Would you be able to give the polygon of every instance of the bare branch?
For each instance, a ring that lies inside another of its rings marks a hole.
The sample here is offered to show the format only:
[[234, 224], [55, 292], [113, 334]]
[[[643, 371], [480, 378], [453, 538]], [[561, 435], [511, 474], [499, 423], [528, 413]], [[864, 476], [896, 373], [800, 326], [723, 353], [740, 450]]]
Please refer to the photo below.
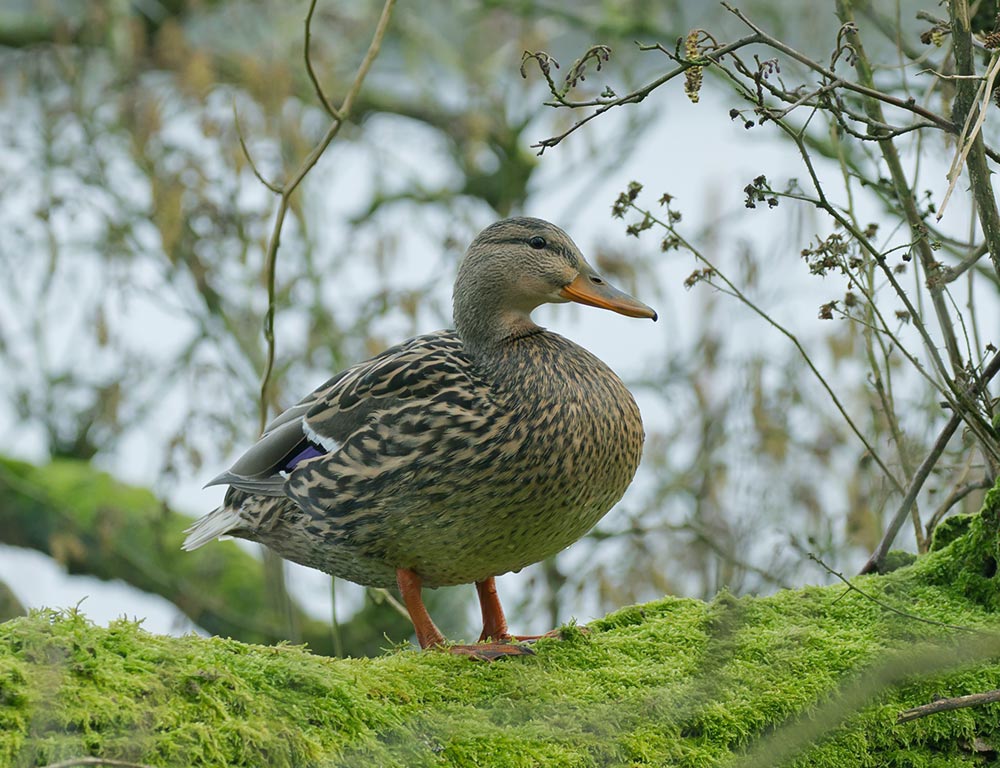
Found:
[[125, 761], [107, 758], [95, 757], [77, 757], [55, 763], [48, 764], [43, 768], [73, 768], [77, 766], [106, 766], [110, 768], [153, 768], [147, 764]]
[[941, 712], [970, 707], [1000, 702], [1000, 688], [992, 691], [950, 698], [945, 698], [901, 712], [897, 718], [897, 723], [903, 723]]
[[983, 244], [978, 247], [957, 265], [953, 267], [946, 267], [942, 276], [943, 282], [952, 282], [978, 263], [989, 251], [987, 245]]
[[267, 348], [264, 371], [260, 387], [259, 428], [263, 432], [267, 422], [269, 392], [275, 357], [274, 320], [275, 310], [275, 280], [277, 252], [284, 220], [288, 209], [291, 195], [314, 166], [349, 117], [356, 97], [380, 49], [391, 15], [395, 0], [386, 0], [370, 44], [350, 86], [329, 128], [303, 161], [293, 176], [281, 188], [279, 205], [267, 247], [264, 271], [268, 294], [268, 306], [265, 314], [264, 331]]
[[310, 51], [311, 33], [311, 24], [317, 0], [311, 0], [305, 21], [304, 42], [304, 62], [310, 80], [317, 96], [326, 111], [332, 119], [338, 121], [342, 119], [341, 115], [329, 100], [318, 80], [312, 64]]
[[235, 100], [234, 98], [233, 105], [233, 118], [239, 141], [243, 153], [255, 176], [263, 185], [276, 194], [281, 194], [281, 187], [271, 182], [263, 176], [257, 167], [247, 146], [243, 132], [240, 123]]
[[[915, 247], [925, 274], [932, 274], [935, 261], [915, 199], [894, 142], [882, 139], [878, 145], [888, 168], [898, 202], [904, 212], [915, 241]], [[960, 376], [964, 366], [953, 324], [942, 294], [942, 286], [928, 285], [930, 292], [932, 305], [942, 333], [954, 376]], [[851, 0], [837, 0], [837, 13], [843, 22], [852, 24], [846, 36], [855, 53], [855, 69], [861, 82], [867, 86], [873, 85], [872, 68], [853, 22], [854, 18]], [[865, 99], [865, 113], [874, 120], [885, 122], [881, 106], [877, 98]], [[941, 364], [942, 374], [947, 377], [947, 372]], [[930, 350], [932, 355], [937, 355], [936, 350]]]
[[597, 110], [573, 124], [570, 128], [560, 134], [543, 140], [530, 146], [539, 149], [538, 155], [543, 154], [545, 150], [558, 144], [568, 136], [593, 119], [615, 107], [641, 102], [654, 90], [669, 81], [683, 74], [689, 69], [715, 62], [724, 55], [750, 44], [763, 42], [759, 35], [754, 34], [712, 51], [706, 52], [701, 59], [686, 62], [643, 87], [624, 96], [611, 100], [595, 100], [576, 102], [559, 101], [555, 102], [547, 102], [547, 106], [577, 108], [597, 106]]
[[[953, 135], [959, 131], [953, 122], [942, 116], [917, 104], [913, 99], [902, 99], [876, 89], [869, 83], [856, 83], [839, 78], [833, 70], [824, 67], [808, 57], [768, 34], [737, 9], [724, 2], [724, 6], [752, 30], [753, 34], [706, 52], [697, 59], [680, 60], [679, 66], [647, 84], [623, 96], [612, 99], [603, 98], [570, 102], [553, 84], [550, 76], [546, 74], [555, 101], [546, 102], [547, 106], [574, 108], [598, 107], [595, 111], [579, 120], [561, 133], [542, 140], [532, 145], [540, 155], [547, 149], [555, 146], [588, 122], [615, 107], [641, 102], [654, 90], [691, 69], [719, 63], [723, 57], [751, 44], [763, 44], [783, 53], [820, 75], [827, 82], [875, 100], [909, 112], [923, 118], [923, 122], [912, 128], [889, 128], [887, 138], [924, 127], [935, 127]], [[659, 50], [674, 59], [679, 58], [661, 45], [640, 46], [640, 50]], [[988, 149], [990, 156], [1000, 156]], [[876, 121], [885, 125], [885, 120]]]
[[[978, 110], [969, 110], [957, 143], [956, 153], [948, 173], [949, 184], [936, 215], [938, 222], [943, 216], [948, 202], [961, 174], [962, 167], [966, 164], [969, 154], [973, 148], [982, 128], [993, 92], [993, 84], [1000, 70], [1000, 53], [994, 52], [987, 73], [985, 81], [981, 82], [974, 101], [981, 102]], [[975, 123], [969, 128], [974, 116]]]
[[798, 337], [756, 304], [722, 273], [703, 253], [676, 231], [671, 224], [653, 215], [651, 211], [639, 207], [633, 202], [629, 206], [666, 230], [687, 250], [721, 279], [731, 294], [788, 339], [798, 351], [806, 364], [826, 391], [837, 410], [871, 457], [898, 491], [902, 493], [902, 486], [848, 413], [830, 384], [818, 369]]
[[[860, 84], [844, 80], [843, 87], [859, 94], [913, 113], [922, 117], [947, 133], [956, 133], [956, 127], [952, 122], [934, 112], [917, 105], [913, 99], [902, 99], [890, 95], [876, 89], [867, 84]], [[835, 80], [839, 77], [831, 70], [824, 67], [808, 57], [766, 33], [740, 11], [723, 1], [722, 5], [756, 33], [762, 43], [782, 52], [829, 80]]]
[[994, 483], [992, 478], [985, 476], [980, 480], [960, 485], [953, 489], [935, 511], [926, 526], [926, 538], [929, 540], [934, 530], [951, 508], [969, 495], [977, 490], [990, 489]]
[[[1000, 216], [991, 180], [991, 173], [985, 159], [986, 150], [981, 133], [977, 132], [972, 139], [966, 160], [967, 169], [980, 223], [996, 275], [1000, 278]], [[971, 35], [968, 4], [964, 0], [949, 0], [953, 46], [958, 75], [974, 75], [973, 40]], [[968, 80], [961, 80], [956, 82], [956, 95], [954, 105], [955, 118], [964, 122], [975, 112], [973, 82]], [[979, 111], [985, 114], [985, 108]]]

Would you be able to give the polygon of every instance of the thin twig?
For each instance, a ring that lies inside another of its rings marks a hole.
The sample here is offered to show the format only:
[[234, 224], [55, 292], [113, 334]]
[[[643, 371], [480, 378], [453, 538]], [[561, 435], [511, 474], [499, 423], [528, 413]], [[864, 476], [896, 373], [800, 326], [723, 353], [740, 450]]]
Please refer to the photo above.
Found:
[[380, 587], [370, 587], [368, 591], [375, 594], [379, 595], [380, 599], [387, 603], [398, 613], [402, 616], [407, 619], [411, 618], [407, 609], [388, 589]]
[[[985, 155], [990, 155], [980, 131], [974, 136], [967, 154], [966, 165], [977, 213], [995, 272], [1000, 279], [1000, 215], [991, 179], [991, 171], [987, 164]], [[959, 74], [975, 74], [974, 39], [971, 32], [969, 8], [965, 0], [949, 0], [948, 4], [955, 62]], [[953, 108], [958, 121], [965, 114], [975, 111], [975, 99], [972, 81], [957, 81]], [[985, 113], [985, 107], [979, 111]]]
[[[974, 100], [982, 102], [978, 110], [970, 110], [956, 146], [956, 153], [947, 175], [949, 184], [936, 215], [938, 222], [942, 219], [951, 196], [960, 177], [962, 169], [975, 143], [986, 117], [993, 91], [993, 84], [1000, 70], [1000, 52], [994, 52], [985, 81], [981, 84]], [[975, 122], [969, 131], [969, 124], [975, 114]]]
[[900, 713], [897, 718], [897, 724], [907, 722], [941, 712], [1000, 702], [1000, 688], [991, 691], [963, 696], [939, 699], [930, 703], [906, 710]]
[[977, 628], [943, 622], [913, 614], [895, 607], [883, 601], [858, 587], [854, 584], [841, 573], [833, 569], [817, 556], [810, 552], [807, 556], [819, 565], [828, 573], [836, 577], [846, 585], [849, 591], [853, 591], [886, 610], [908, 619], [936, 626], [968, 632], [980, 632]]
[[952, 507], [977, 490], [990, 489], [994, 483], [990, 477], [986, 476], [979, 480], [956, 486], [939, 505], [927, 523], [925, 537], [929, 541], [936, 527]]
[[684, 63], [644, 86], [624, 96], [611, 101], [597, 100], [574, 102], [560, 101], [546, 102], [546, 106], [559, 107], [580, 108], [592, 106], [599, 107], [595, 111], [575, 123], [562, 133], [530, 145], [539, 149], [538, 154], [543, 154], [545, 150], [558, 144], [564, 139], [590, 121], [613, 108], [627, 104], [638, 103], [645, 99], [652, 91], [696, 66], [703, 66], [707, 63], [712, 62], [731, 52], [750, 44], [763, 42], [759, 35], [753, 34], [712, 51], [705, 52], [699, 59]]
[[[873, 258], [913, 319], [914, 325], [921, 336], [938, 373], [951, 389], [944, 389], [929, 376], [917, 360], [896, 340], [897, 346], [920, 373], [934, 385], [957, 412], [962, 409], [953, 395], [960, 395], [960, 391], [950, 376], [926, 327], [920, 320], [921, 316], [896, 278], [882, 253], [827, 199], [805, 144], [806, 140], [805, 127], [793, 128], [783, 120], [779, 119], [774, 121], [796, 143], [817, 195], [816, 199], [801, 197], [823, 209], [856, 239]], [[743, 83], [725, 68], [720, 66], [720, 71], [727, 76], [745, 98], [754, 101], [754, 95], [747, 90]], [[986, 427], [977, 413], [971, 411], [966, 414], [970, 427], [980, 436]], [[884, 327], [883, 331], [894, 338], [888, 325], [880, 315]], [[925, 238], [918, 234], [916, 242], [926, 245]], [[752, 76], [743, 65], [742, 73], [746, 76]], [[737, 70], [742, 66], [737, 56]], [[797, 195], [783, 195], [798, 200]]]
[[312, 64], [310, 51], [311, 33], [311, 24], [317, 2], [317, 0], [311, 0], [305, 21], [304, 42], [304, 62], [309, 77], [318, 98], [331, 118], [338, 121], [342, 120], [342, 116], [329, 100], [318, 80]]
[[[870, 369], [874, 377], [874, 388], [881, 402], [882, 410], [897, 450], [900, 463], [907, 481], [913, 478], [913, 469], [890, 392], [887, 389], [883, 380], [882, 372], [875, 354], [874, 341], [877, 340], [886, 362], [886, 372], [888, 377], [889, 369], [889, 352], [885, 347], [882, 335], [869, 322], [865, 322], [865, 347]], [[923, 535], [918, 507], [915, 503], [911, 508], [918, 553], [926, 550], [926, 541]], [[874, 315], [872, 301], [865, 305], [869, 316]], [[874, 269], [870, 266], [866, 276], [871, 280], [874, 275]]]
[[826, 391], [844, 420], [874, 461], [897, 490], [902, 491], [902, 486], [882, 460], [877, 452], [852, 419], [829, 383], [816, 366], [803, 345], [795, 335], [752, 301], [694, 246], [679, 234], [673, 226], [653, 215], [652, 212], [641, 208], [633, 203], [629, 206], [658, 224], [675, 237], [679, 243], [722, 280], [733, 296], [791, 341], [807, 365]]
[[843, 81], [839, 79], [833, 82], [825, 84], [818, 88], [802, 96], [789, 104], [784, 108], [780, 110], [766, 109], [765, 114], [768, 119], [780, 119], [785, 117], [796, 108], [808, 104], [811, 106], [817, 106], [812, 104], [812, 100], [826, 93], [830, 92], [843, 85]]
[[[935, 364], [935, 368], [945, 381], [949, 381], [948, 373], [933, 341], [923, 323], [919, 322], [920, 314], [893, 273], [883, 253], [844, 215], [827, 198], [801, 133], [782, 121], [776, 121], [777, 125], [788, 134], [796, 144], [816, 194], [815, 198], [805, 196], [783, 195], [810, 203], [823, 210], [851, 235], [872, 258], [903, 303]], [[938, 383], [892, 332], [871, 294], [858, 281], [858, 288], [863, 293], [882, 324], [882, 332], [886, 333], [900, 351], [921, 375], [946, 398], [950, 399], [950, 392]]]
[[[597, 106], [595, 111], [577, 121], [561, 133], [542, 140], [532, 145], [542, 155], [546, 149], [555, 146], [587, 123], [615, 107], [641, 102], [653, 91], [692, 68], [719, 63], [723, 57], [751, 44], [763, 44], [787, 55], [823, 77], [845, 89], [922, 117], [927, 122], [917, 127], [935, 127], [951, 134], [958, 134], [958, 128], [952, 121], [917, 104], [912, 98], [901, 99], [866, 85], [841, 79], [834, 72], [768, 34], [737, 9], [724, 2], [723, 6], [750, 28], [755, 33], [731, 43], [703, 53], [699, 58], [681, 62], [679, 66], [647, 84], [623, 96], [610, 100], [602, 98], [576, 101], [570, 101], [553, 91], [554, 101], [545, 102], [547, 106], [576, 109]], [[640, 50], [659, 50], [676, 59], [674, 55], [659, 45], [640, 46]], [[893, 128], [890, 135], [895, 136], [917, 128]], [[1000, 158], [1000, 154], [988, 148], [986, 153], [993, 159]]]
[[72, 758], [56, 763], [48, 764], [43, 768], [72, 768], [76, 766], [107, 766], [113, 768], [153, 768], [149, 765], [144, 763], [138, 763], [107, 758], [95, 757], [89, 756], [87, 757]]
[[940, 79], [948, 81], [967, 80], [976, 80], [980, 81], [984, 78], [979, 75], [950, 75], [941, 73], [931, 68], [926, 68], [915, 73], [916, 75], [931, 74]]
[[[921, 265], [927, 275], [933, 274], [934, 255], [924, 233], [924, 225], [895, 144], [890, 139], [877, 143], [887, 166], [898, 203], [904, 212], [915, 242], [915, 250], [920, 259]], [[962, 359], [950, 314], [941, 294], [941, 286], [928, 285], [931, 301], [939, 325], [954, 376], [959, 376], [964, 364]], [[854, 22], [853, 11], [850, 0], [837, 0], [837, 14], [847, 27], [846, 38], [855, 52], [854, 67], [860, 81], [868, 86], [874, 85], [873, 71]], [[882, 106], [877, 99], [870, 98], [864, 101], [865, 114], [874, 120], [885, 122]], [[941, 365], [941, 374], [949, 381], [948, 371]], [[932, 356], [937, 353], [933, 349]]]
[[949, 22], [945, 19], [936, 16], [925, 10], [920, 10], [915, 13], [915, 18], [919, 20], [925, 21], [935, 26], [940, 27], [944, 30], [948, 30], [949, 26]]
[[[992, 428], [979, 413], [964, 402], [966, 395], [961, 386], [951, 377], [925, 324], [919, 320], [923, 316], [913, 304], [909, 296], [900, 284], [886, 258], [851, 221], [838, 210], [827, 198], [805, 144], [805, 126], [797, 129], [791, 126], [784, 120], [780, 119], [774, 121], [796, 144], [809, 175], [817, 198], [774, 192], [774, 195], [806, 200], [827, 212], [843, 228], [870, 254], [885, 277], [903, 303], [924, 343], [925, 348], [947, 388], [942, 387], [926, 372], [921, 364], [894, 336], [880, 313], [883, 329], [920, 374], [939, 390], [951, 408], [957, 413], [962, 413], [969, 427], [984, 445], [988, 454], [991, 443]], [[755, 100], [742, 82], [726, 68], [719, 66], [720, 71], [727, 76], [745, 98]], [[926, 235], [915, 230], [916, 244], [922, 248], [927, 245]], [[889, 476], [899, 492], [903, 494], [903, 489], [893, 477]], [[878, 309], [872, 296], [869, 301], [878, 314]], [[890, 142], [886, 142], [891, 150], [890, 154], [896, 154]]]
[[988, 248], [985, 243], [978, 247], [957, 265], [953, 267], [945, 267], [942, 278], [944, 282], [952, 282], [969, 269], [977, 264], [988, 252]]
[[255, 176], [263, 185], [276, 194], [281, 194], [281, 187], [268, 180], [259, 170], [249, 150], [244, 137], [239, 119], [235, 98], [233, 99], [233, 118], [239, 141], [243, 153]]
[[[939, 128], [949, 133], [956, 133], [956, 127], [951, 121], [918, 105], [911, 99], [900, 99], [865, 85], [844, 80], [843, 87], [857, 93], [921, 116]], [[768, 34], [737, 9], [723, 1], [722, 5], [756, 33], [761, 38], [760, 42], [782, 52], [830, 80], [835, 80], [839, 77], [831, 70], [824, 67], [808, 57]]]
[[[872, 257], [914, 321], [914, 326], [924, 342], [925, 348], [943, 381], [948, 385], [947, 389], [934, 382], [916, 359], [897, 341], [897, 345], [914, 367], [937, 388], [955, 413], [961, 413], [972, 431], [983, 441], [993, 430], [980, 414], [960, 403], [967, 395], [950, 376], [924, 323], [919, 321], [921, 315], [896, 277], [883, 254], [827, 199], [800, 132], [796, 131], [783, 121], [775, 121], [796, 142], [817, 196], [811, 202], [824, 210], [858, 241]], [[893, 337], [886, 323], [884, 331]]]
[[268, 306], [265, 314], [264, 333], [267, 348], [264, 372], [261, 380], [259, 422], [260, 432], [264, 431], [267, 421], [269, 392], [275, 357], [274, 321], [275, 309], [275, 281], [277, 254], [283, 224], [289, 205], [291, 195], [314, 166], [350, 115], [353, 104], [381, 46], [391, 15], [395, 0], [386, 0], [370, 44], [363, 60], [330, 126], [293, 175], [281, 188], [280, 199], [266, 253], [264, 272], [268, 295]]

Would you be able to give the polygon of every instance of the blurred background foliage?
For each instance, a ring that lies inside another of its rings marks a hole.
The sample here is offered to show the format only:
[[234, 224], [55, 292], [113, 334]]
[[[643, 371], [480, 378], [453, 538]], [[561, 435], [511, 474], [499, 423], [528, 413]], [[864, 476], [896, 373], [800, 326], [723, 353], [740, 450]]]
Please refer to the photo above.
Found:
[[[0, 349], [5, 426], [0, 451], [44, 465], [46, 456], [111, 471], [141, 454], [153, 490], [162, 497], [211, 475], [256, 434], [266, 301], [262, 269], [276, 199], [255, 176], [241, 142], [264, 177], [278, 182], [290, 174], [327, 128], [303, 63], [303, 4], [195, 0], [13, 1], [0, 12]], [[450, 285], [456, 262], [473, 234], [496, 217], [533, 212], [546, 196], [585, 197], [623, 163], [669, 139], [668, 113], [681, 87], [595, 123], [540, 157], [531, 144], [568, 128], [579, 115], [542, 106], [549, 92], [538, 72], [519, 73], [522, 51], [546, 50], [566, 66], [595, 42], [613, 47], [612, 72], [590, 72], [574, 96], [594, 97], [609, 80], [622, 94], [666, 70], [668, 62], [638, 50], [633, 41], [673, 43], [695, 26], [734, 36], [744, 33], [724, 8], [698, 2], [467, 2], [400, 5], [349, 123], [294, 197], [281, 238], [276, 299], [280, 332], [270, 408], [276, 412], [335, 371], [406, 336], [450, 324]], [[794, 350], [784, 344], [751, 345], [738, 327], [750, 322], [723, 293], [698, 285], [685, 299], [684, 342], [635, 353], [642, 362], [628, 378], [647, 414], [647, 449], [634, 490], [582, 544], [524, 574], [512, 625], [548, 625], [670, 592], [708, 597], [724, 586], [736, 592], [766, 591], [821, 577], [803, 557], [808, 549], [836, 563], [858, 563], [875, 545], [900, 496], [872, 463]], [[165, 505], [108, 490], [101, 474], [66, 493], [44, 473], [12, 461], [0, 468], [0, 542], [37, 549], [81, 572], [122, 579], [166, 597], [208, 630], [256, 640], [305, 639], [322, 652], [370, 653], [410, 631], [389, 597], [337, 583], [339, 638], [334, 642], [322, 615], [275, 601], [264, 576], [224, 580], [211, 561], [246, 575], [259, 565], [233, 543], [205, 548], [186, 566], [166, 546], [189, 519]], [[935, 439], [942, 417], [935, 391], [893, 354], [877, 365], [897, 380], [893, 417], [872, 383], [871, 336], [862, 322], [835, 322], [801, 332], [865, 434], [907, 477]], [[717, 256], [731, 279], [768, 308], [806, 290], [780, 277], [824, 228], [808, 210], [785, 203], [776, 211], [707, 210], [689, 239]], [[376, 4], [320, 0], [312, 25], [311, 58], [325, 90], [336, 98], [352, 79], [381, 8]], [[916, 2], [856, 4], [871, 58], [884, 62], [882, 88], [904, 94], [922, 47]], [[651, 303], [685, 291], [655, 242], [628, 240], [612, 217], [607, 199], [610, 236], [591, 255], [600, 268]], [[850, 140], [818, 122], [808, 134], [812, 150], [858, 181], [885, 231], [896, 232], [894, 202], [877, 184], [882, 174], [871, 143]], [[768, 31], [820, 61], [828, 60], [838, 26], [831, 5], [820, 24], [798, 4], [750, 1], [739, 6]], [[984, 474], [984, 462], [965, 433], [951, 442], [919, 504], [932, 511], [955, 489]], [[439, 590], [433, 595], [447, 635], [470, 635], [471, 591]], [[981, 284], [995, 303], [996, 275], [976, 267], [953, 297], [957, 313], [976, 323]], [[81, 500], [97, 487], [128, 515], [106, 515], [98, 537]], [[251, 615], [253, 622], [206, 618], [205, 591]], [[747, 236], [732, 217], [770, 215], [766, 236]], [[704, 93], [742, 106], [723, 80], [709, 76]], [[940, 251], [941, 260], [960, 261], [971, 230]], [[944, 511], [975, 510], [982, 497], [975, 487]], [[561, 151], [573, 181], [543, 171]], [[831, 278], [818, 291], [830, 299], [846, 290]], [[147, 521], [163, 538], [136, 535], [136, 521]], [[25, 530], [43, 512], [53, 515], [49, 527]], [[722, 177], [720, 182], [740, 190], [751, 179]]]

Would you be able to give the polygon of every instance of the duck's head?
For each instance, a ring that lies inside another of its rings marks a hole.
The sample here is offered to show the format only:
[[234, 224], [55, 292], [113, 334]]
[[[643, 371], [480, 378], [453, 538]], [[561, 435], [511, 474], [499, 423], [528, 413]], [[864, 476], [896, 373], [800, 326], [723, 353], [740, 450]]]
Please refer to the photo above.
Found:
[[487, 227], [472, 242], [459, 269], [454, 290], [454, 316], [456, 328], [466, 341], [472, 343], [491, 343], [521, 336], [537, 328], [530, 318], [530, 312], [543, 303], [563, 303], [571, 301], [611, 310], [630, 317], [657, 319], [657, 312], [611, 285], [586, 260], [570, 237], [559, 227], [540, 219], [522, 217], [502, 220]]

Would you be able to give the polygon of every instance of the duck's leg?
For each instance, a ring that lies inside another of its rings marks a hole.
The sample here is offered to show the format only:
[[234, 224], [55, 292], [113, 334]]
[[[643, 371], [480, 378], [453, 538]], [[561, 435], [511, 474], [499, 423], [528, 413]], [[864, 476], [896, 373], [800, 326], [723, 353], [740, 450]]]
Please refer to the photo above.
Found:
[[[419, 575], [408, 569], [397, 569], [396, 573], [398, 586], [416, 632], [418, 642], [422, 649], [438, 649], [479, 660], [491, 661], [505, 656], [518, 655], [533, 655], [532, 651], [526, 647], [514, 645], [509, 642], [479, 643], [472, 645], [446, 645], [444, 637], [434, 624], [425, 607], [421, 595], [422, 580]], [[497, 607], [500, 607], [493, 588], [493, 592]], [[502, 609], [499, 615], [503, 621]]]
[[483, 581], [475, 582], [480, 602], [483, 624], [483, 629], [479, 639], [481, 643], [490, 640], [497, 642], [511, 641], [506, 619], [497, 593], [494, 576]]
[[480, 639], [480, 643], [491, 640], [497, 643], [516, 641], [532, 641], [544, 638], [559, 637], [559, 630], [554, 630], [541, 635], [510, 635], [509, 630], [496, 588], [494, 576], [483, 581], [475, 583], [479, 597], [483, 621], [483, 629]]
[[448, 650], [478, 659], [490, 661], [507, 656], [518, 655], [533, 655], [534, 653], [530, 648], [512, 643], [513, 637], [509, 634], [507, 624], [497, 593], [494, 576], [476, 583], [477, 592], [479, 597], [483, 622], [483, 630], [476, 645], [460, 646], [453, 646]]
[[432, 620], [424, 605], [421, 595], [422, 580], [413, 570], [399, 568], [396, 572], [397, 584], [414, 627], [419, 645], [423, 649], [445, 645], [445, 639]]

